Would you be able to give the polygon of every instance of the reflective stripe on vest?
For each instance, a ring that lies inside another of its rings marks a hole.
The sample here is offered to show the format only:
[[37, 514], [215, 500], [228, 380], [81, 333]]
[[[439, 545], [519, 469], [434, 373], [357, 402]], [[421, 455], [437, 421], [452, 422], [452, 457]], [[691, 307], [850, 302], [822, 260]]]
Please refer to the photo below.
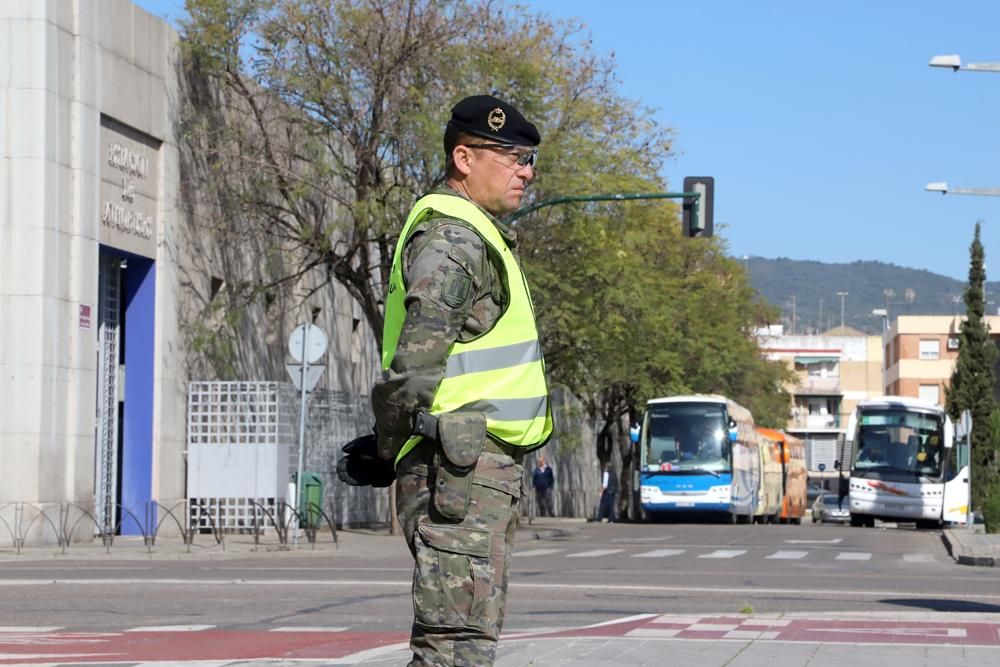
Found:
[[[394, 255], [384, 324], [382, 368], [387, 370], [391, 365], [405, 318], [405, 284], [402, 267], [403, 248], [415, 225], [434, 214], [466, 221], [503, 260], [509, 304], [499, 319], [489, 331], [469, 342], [455, 342], [449, 350], [444, 377], [438, 387], [430, 411], [433, 415], [451, 412], [476, 411], [486, 415], [488, 432], [493, 438], [515, 447], [533, 447], [544, 443], [550, 437], [553, 427], [543, 360], [528, 289], [518, 263], [494, 224], [475, 204], [459, 196], [438, 194], [422, 197], [414, 206], [401, 233]], [[407, 441], [397, 457], [397, 461], [412, 449], [422, 438], [414, 436]]]

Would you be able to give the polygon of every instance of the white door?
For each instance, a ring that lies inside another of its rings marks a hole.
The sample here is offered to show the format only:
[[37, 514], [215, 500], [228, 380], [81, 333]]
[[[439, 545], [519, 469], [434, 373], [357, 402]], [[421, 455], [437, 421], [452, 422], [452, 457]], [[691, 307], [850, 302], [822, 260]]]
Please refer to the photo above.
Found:
[[953, 479], [945, 483], [943, 514], [942, 519], [946, 522], [963, 523], [967, 521], [970, 499], [969, 467], [964, 465]]

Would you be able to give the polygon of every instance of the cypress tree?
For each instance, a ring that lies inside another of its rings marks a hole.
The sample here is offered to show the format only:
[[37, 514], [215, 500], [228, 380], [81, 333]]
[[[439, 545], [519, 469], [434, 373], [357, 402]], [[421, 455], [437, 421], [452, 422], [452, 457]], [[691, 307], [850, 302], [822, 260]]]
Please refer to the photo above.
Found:
[[[946, 409], [953, 419], [957, 419], [963, 410], [970, 409], [972, 418], [972, 507], [985, 509], [990, 495], [999, 487], [997, 464], [998, 460], [996, 443], [993, 438], [992, 417], [995, 406], [994, 392], [995, 380], [994, 364], [997, 354], [996, 344], [990, 339], [985, 317], [985, 281], [984, 250], [980, 238], [980, 225], [977, 221], [973, 243], [970, 247], [970, 263], [968, 284], [963, 295], [967, 310], [966, 319], [961, 323], [959, 355], [946, 392]], [[986, 516], [987, 527], [994, 529], [1000, 525], [1000, 517]]]

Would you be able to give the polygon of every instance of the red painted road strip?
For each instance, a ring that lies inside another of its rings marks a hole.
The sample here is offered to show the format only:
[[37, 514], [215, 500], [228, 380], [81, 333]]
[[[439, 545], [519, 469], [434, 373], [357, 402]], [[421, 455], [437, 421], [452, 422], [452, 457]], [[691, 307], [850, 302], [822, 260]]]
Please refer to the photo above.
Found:
[[[93, 663], [164, 661], [279, 659], [338, 659], [363, 651], [408, 641], [408, 633], [347, 631], [331, 632], [271, 632], [264, 630], [204, 630], [198, 631], [126, 632], [0, 632], [0, 665], [62, 662]], [[598, 637], [632, 639], [667, 638], [672, 639], [766, 641], [821, 643], [873, 643], [984, 646], [1000, 646], [1000, 623], [974, 622], [959, 619], [954, 622], [893, 620], [822, 619], [709, 616], [705, 617], [644, 615], [606, 624], [542, 633], [519, 634], [504, 641], [570, 637]]]
[[337, 659], [365, 650], [409, 640], [409, 633], [339, 632], [285, 632], [204, 630], [195, 632], [62, 633], [0, 633], [0, 664], [20, 664], [60, 662], [59, 658], [76, 663], [97, 662], [101, 663], [116, 662], [276, 659]]

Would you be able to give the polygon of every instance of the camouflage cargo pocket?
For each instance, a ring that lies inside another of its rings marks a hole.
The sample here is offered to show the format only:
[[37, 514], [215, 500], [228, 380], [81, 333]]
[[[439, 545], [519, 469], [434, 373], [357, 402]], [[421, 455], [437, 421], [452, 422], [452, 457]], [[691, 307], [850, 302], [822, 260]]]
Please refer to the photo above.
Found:
[[442, 517], [455, 521], [462, 521], [467, 514], [475, 469], [486, 440], [486, 417], [480, 413], [450, 413], [439, 416], [438, 431], [441, 453], [437, 460], [433, 501], [434, 507]]
[[489, 560], [491, 545], [490, 531], [451, 525], [424, 523], [418, 524], [417, 531], [413, 594], [415, 620], [421, 626], [439, 628], [470, 628], [485, 630], [484, 622], [490, 617], [486, 608], [490, 602], [492, 570]]

